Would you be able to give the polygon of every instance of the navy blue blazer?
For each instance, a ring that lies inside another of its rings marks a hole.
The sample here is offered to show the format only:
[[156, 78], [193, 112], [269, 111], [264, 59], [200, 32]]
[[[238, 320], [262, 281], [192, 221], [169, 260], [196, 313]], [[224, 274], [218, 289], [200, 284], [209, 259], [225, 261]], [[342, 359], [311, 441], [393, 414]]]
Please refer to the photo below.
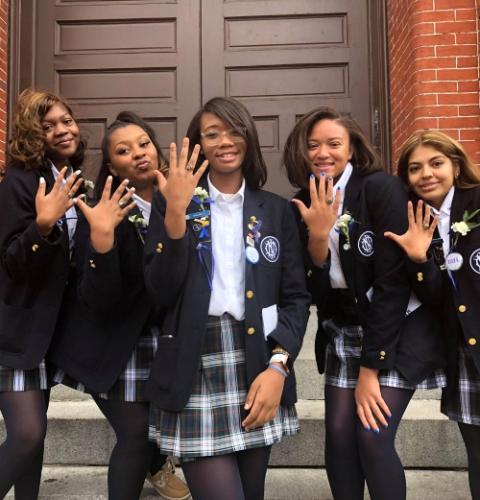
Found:
[[[210, 291], [206, 274], [197, 256], [198, 233], [193, 230], [191, 222], [187, 224], [187, 232], [183, 238], [175, 240], [169, 239], [164, 226], [165, 200], [158, 192], [154, 199], [145, 252], [145, 283], [155, 303], [167, 311], [159, 339], [158, 348], [147, 387], [147, 393], [154, 406], [171, 411], [180, 411], [188, 401], [194, 376], [198, 369], [202, 343], [206, 328], [210, 296]], [[247, 236], [249, 218], [253, 216], [262, 221], [260, 248], [264, 242], [277, 240], [277, 254], [268, 260], [261, 250], [258, 264], [245, 263], [245, 331], [247, 379], [249, 384], [267, 367], [272, 348], [278, 343], [290, 353], [290, 364], [294, 361], [301, 347], [309, 313], [310, 297], [306, 289], [302, 263], [300, 243], [292, 209], [288, 201], [274, 194], [261, 190], [253, 190], [246, 187], [243, 211], [244, 238]], [[278, 305], [278, 325], [265, 342], [262, 321], [262, 308]], [[296, 400], [295, 374], [292, 366], [291, 374], [286, 378], [281, 404], [292, 405]], [[187, 213], [197, 212], [199, 207], [191, 202]]]
[[4, 179], [0, 184], [0, 365], [22, 369], [31, 369], [37, 366], [44, 357], [52, 340], [70, 271], [68, 236], [67, 230], [56, 226], [48, 238], [43, 238], [38, 231], [36, 221], [35, 197], [38, 189], [40, 176], [46, 179], [47, 193], [55, 182], [50, 168], [27, 169], [21, 164], [12, 164], [7, 167]]
[[[143, 246], [142, 237], [135, 225], [126, 218], [115, 228], [115, 246], [107, 253], [97, 253], [90, 244], [90, 228], [84, 217], [80, 214], [75, 235], [75, 247], [78, 275], [78, 284], [70, 295], [60, 318], [56, 336], [47, 358], [92, 391], [99, 393], [108, 391], [118, 378], [125, 366], [140, 335], [155, 322], [161, 322], [161, 314], [157, 312], [145, 288], [143, 272]], [[136, 209], [129, 215], [140, 212]]]
[[[350, 248], [345, 250], [346, 239], [343, 233], [339, 234], [339, 254], [349, 293], [364, 331], [361, 359], [361, 365], [376, 369], [389, 369], [396, 368], [413, 384], [420, 382], [435, 369], [444, 365], [443, 348], [437, 319], [423, 305], [406, 317], [406, 313], [411, 290], [411, 285], [405, 267], [405, 255], [397, 244], [383, 236], [386, 230], [402, 235], [408, 227], [406, 208], [407, 195], [398, 178], [382, 172], [377, 172], [362, 177], [354, 170], [345, 190], [343, 213], [350, 212], [355, 222], [350, 225]], [[308, 238], [303, 222], [304, 257], [309, 286], [318, 309], [319, 328], [316, 341], [317, 364], [320, 372], [324, 369], [325, 348], [329, 340], [320, 325], [323, 320], [332, 317], [329, 301], [331, 290], [329, 273], [330, 259], [321, 267], [314, 266], [306, 249]], [[297, 197], [309, 203], [308, 194], [302, 192]]]
[[[463, 266], [457, 271], [451, 271], [455, 285], [454, 285], [446, 270], [440, 269], [441, 262], [436, 261], [430, 252], [427, 262], [419, 264], [409, 261], [408, 268], [416, 293], [422, 302], [438, 309], [444, 328], [448, 366], [447, 372], [449, 383], [446, 391], [456, 391], [456, 386], [452, 383], [456, 376], [458, 349], [459, 342], [466, 346], [471, 354], [477, 369], [480, 373], [480, 310], [478, 303], [480, 296], [480, 227], [471, 230], [466, 236], [459, 236], [455, 251], [461, 254], [463, 258]], [[461, 221], [465, 211], [471, 213], [480, 208], [480, 187], [469, 189], [456, 188], [452, 202], [450, 224]], [[480, 215], [477, 215], [471, 222], [480, 223]], [[453, 238], [452, 234], [451, 245], [452, 249]]]

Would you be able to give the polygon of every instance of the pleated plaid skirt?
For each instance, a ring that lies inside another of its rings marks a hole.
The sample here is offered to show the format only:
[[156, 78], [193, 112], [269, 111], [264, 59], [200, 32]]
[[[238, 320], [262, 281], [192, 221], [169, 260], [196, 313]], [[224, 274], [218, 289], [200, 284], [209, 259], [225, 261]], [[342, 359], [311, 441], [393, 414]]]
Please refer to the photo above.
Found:
[[[448, 395], [447, 391], [443, 391], [441, 406], [441, 411], [452, 420], [467, 424], [480, 425], [480, 374], [475, 364], [467, 347], [461, 344], [458, 351], [458, 366], [456, 379], [454, 382], [456, 390], [453, 396]], [[448, 392], [453, 395], [453, 390]]]
[[48, 389], [50, 385], [48, 380], [46, 364], [44, 360], [42, 360], [38, 367], [28, 370], [16, 369], [0, 366], [0, 392], [20, 392], [32, 390], [44, 390]]
[[[325, 383], [338, 387], [355, 389], [359, 374], [363, 335], [363, 328], [359, 325], [339, 327], [333, 320], [327, 320], [321, 324], [330, 341], [326, 350]], [[381, 386], [413, 390], [420, 389], [434, 389], [446, 386], [446, 376], [443, 370], [437, 370], [420, 383], [415, 386], [411, 384], [395, 369], [381, 370], [379, 374], [379, 382]]]
[[158, 445], [160, 453], [179, 457], [183, 460], [190, 460], [201, 457], [227, 454], [247, 449], [268, 446], [280, 441], [283, 436], [296, 434], [300, 429], [295, 407], [279, 407], [274, 420], [265, 424], [261, 427], [247, 432], [242, 428], [241, 423], [245, 416], [243, 408], [248, 390], [246, 375], [245, 354], [245, 330], [243, 321], [235, 321], [228, 313], [220, 317], [209, 317], [199, 369], [194, 380], [191, 395], [184, 409], [179, 412], [170, 412], [151, 407], [150, 415], [149, 438]]
[[[123, 371], [107, 393], [98, 394], [99, 397], [108, 400], [112, 400], [130, 402], [147, 402], [144, 393], [145, 385], [150, 373], [150, 367], [157, 349], [157, 343], [158, 327], [152, 327], [146, 329], [144, 333], [139, 338]], [[52, 377], [53, 383], [60, 383], [79, 391], [94, 394], [85, 385], [70, 376], [60, 369], [56, 369]]]

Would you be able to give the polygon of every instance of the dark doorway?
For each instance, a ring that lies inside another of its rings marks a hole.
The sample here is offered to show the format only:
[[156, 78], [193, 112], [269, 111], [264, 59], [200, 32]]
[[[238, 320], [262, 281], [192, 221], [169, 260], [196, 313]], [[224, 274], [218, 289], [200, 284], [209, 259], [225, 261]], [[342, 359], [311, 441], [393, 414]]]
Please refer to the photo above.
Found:
[[65, 96], [76, 109], [91, 149], [88, 165], [92, 177], [98, 163], [99, 144], [106, 126], [121, 109], [132, 109], [148, 120], [158, 133], [162, 147], [183, 136], [190, 118], [202, 103], [216, 95], [228, 95], [241, 100], [254, 116], [259, 130], [262, 148], [269, 167], [268, 189], [284, 194], [291, 193], [286, 178], [280, 170], [281, 151], [286, 137], [299, 116], [317, 105], [330, 105], [355, 117], [388, 159], [386, 92], [377, 83], [385, 81], [386, 65], [382, 58], [385, 44], [382, 0], [193, 0], [131, 1], [19, 0], [12, 8], [12, 55], [11, 102], [22, 88], [30, 86], [52, 90]]

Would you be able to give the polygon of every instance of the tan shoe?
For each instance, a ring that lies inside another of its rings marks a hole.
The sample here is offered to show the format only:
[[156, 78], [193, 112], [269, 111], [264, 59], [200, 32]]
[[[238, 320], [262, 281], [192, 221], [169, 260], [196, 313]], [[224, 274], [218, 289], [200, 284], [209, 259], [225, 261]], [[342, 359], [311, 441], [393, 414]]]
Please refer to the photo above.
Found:
[[175, 467], [169, 456], [165, 463], [159, 471], [153, 476], [149, 473], [146, 478], [152, 485], [160, 496], [167, 500], [185, 500], [190, 498], [190, 492], [187, 485], [179, 478], [175, 474]]

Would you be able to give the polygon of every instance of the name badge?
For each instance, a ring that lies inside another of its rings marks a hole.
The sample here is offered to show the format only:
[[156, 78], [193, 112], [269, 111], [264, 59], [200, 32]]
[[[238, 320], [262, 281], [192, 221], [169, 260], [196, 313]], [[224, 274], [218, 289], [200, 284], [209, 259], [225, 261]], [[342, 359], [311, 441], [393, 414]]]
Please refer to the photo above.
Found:
[[446, 258], [445, 263], [448, 270], [453, 271], [457, 271], [462, 267], [463, 263], [463, 258], [461, 254], [457, 252], [451, 252]]

